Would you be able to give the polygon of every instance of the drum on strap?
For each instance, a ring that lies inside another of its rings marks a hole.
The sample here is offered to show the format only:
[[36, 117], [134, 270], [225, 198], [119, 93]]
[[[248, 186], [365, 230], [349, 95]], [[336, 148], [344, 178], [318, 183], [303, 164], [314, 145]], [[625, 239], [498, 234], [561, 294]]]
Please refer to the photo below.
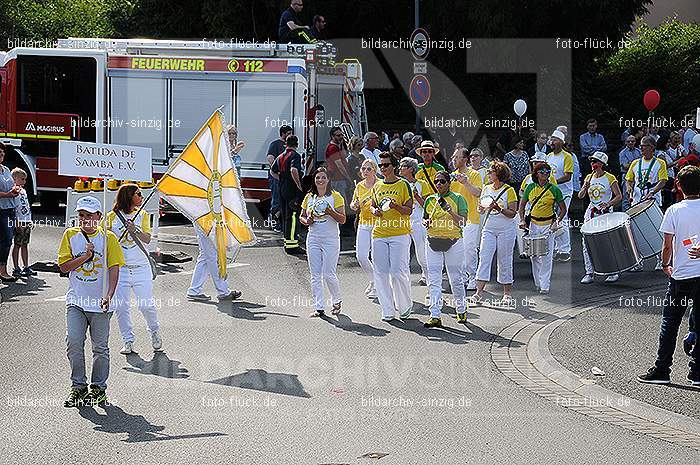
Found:
[[593, 266], [595, 274], [602, 275], [616, 274], [631, 269], [640, 263], [642, 259], [634, 239], [630, 217], [626, 213], [616, 212], [598, 216], [587, 221], [581, 226], [581, 232]]
[[543, 234], [534, 236], [526, 235], [523, 238], [523, 253], [529, 257], [533, 257], [544, 256], [549, 253], [548, 240], [550, 234]]
[[661, 225], [663, 217], [661, 210], [654, 199], [650, 199], [634, 206], [626, 212], [630, 217], [633, 235], [638, 250], [642, 258], [646, 259], [656, 255], [661, 252], [663, 245], [663, 236], [659, 229]]

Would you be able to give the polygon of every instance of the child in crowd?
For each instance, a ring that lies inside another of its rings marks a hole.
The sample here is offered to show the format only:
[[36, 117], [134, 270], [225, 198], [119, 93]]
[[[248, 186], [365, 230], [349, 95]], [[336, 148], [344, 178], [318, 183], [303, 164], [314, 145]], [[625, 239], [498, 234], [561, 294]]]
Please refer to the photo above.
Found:
[[[67, 353], [71, 369], [71, 392], [64, 403], [64, 407], [80, 407], [86, 405], [97, 405], [107, 402], [106, 390], [109, 371], [109, 352], [108, 343], [111, 315], [110, 303], [118, 283], [120, 266], [126, 265], [122, 249], [115, 234], [110, 231], [105, 232], [98, 225], [102, 216], [102, 205], [96, 197], [86, 196], [79, 199], [75, 210], [78, 214], [78, 226], [69, 228], [64, 232], [58, 253], [58, 263], [61, 272], [69, 274], [69, 286], [66, 296], [66, 333]], [[93, 357], [90, 390], [88, 391], [85, 363], [84, 345], [88, 328], [90, 335]], [[105, 294], [104, 279], [109, 279]], [[107, 244], [105, 256], [105, 240]]]
[[[24, 188], [27, 178], [27, 174], [22, 168], [15, 168], [10, 172], [16, 186], [20, 188], [16, 210], [16, 222], [14, 230], [14, 245], [12, 251], [12, 257], [14, 266], [13, 277], [29, 277], [37, 274], [29, 267], [28, 252], [28, 248], [32, 226], [31, 206], [29, 202], [27, 194]], [[19, 262], [20, 252], [24, 268], [22, 269]]]

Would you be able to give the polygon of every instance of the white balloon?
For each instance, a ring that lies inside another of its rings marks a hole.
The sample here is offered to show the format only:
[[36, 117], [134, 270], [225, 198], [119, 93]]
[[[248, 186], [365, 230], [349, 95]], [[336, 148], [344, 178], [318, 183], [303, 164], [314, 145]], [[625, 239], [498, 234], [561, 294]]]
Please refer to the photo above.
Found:
[[519, 99], [514, 102], [514, 103], [513, 107], [514, 111], [518, 117], [522, 117], [522, 115], [526, 113], [527, 108], [527, 104], [524, 100], [520, 99]]
[[695, 145], [696, 149], [700, 149], [700, 134], [697, 134], [693, 137], [692, 142]]

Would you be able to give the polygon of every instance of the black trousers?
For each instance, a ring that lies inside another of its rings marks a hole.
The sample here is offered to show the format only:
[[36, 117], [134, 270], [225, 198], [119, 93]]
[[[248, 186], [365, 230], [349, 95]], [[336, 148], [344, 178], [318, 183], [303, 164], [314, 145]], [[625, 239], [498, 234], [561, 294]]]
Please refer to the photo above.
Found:
[[299, 246], [299, 229], [300, 225], [298, 220], [299, 216], [300, 201], [298, 197], [286, 197], [282, 195], [280, 197], [280, 208], [282, 228], [284, 240], [284, 246], [285, 250], [297, 249]]
[[[689, 305], [694, 311], [700, 298], [700, 277], [681, 280], [669, 279], [669, 283], [665, 298], [659, 336], [659, 344], [656, 363], [656, 367], [664, 371], [669, 371], [672, 364], [673, 355], [676, 345], [679, 329], [686, 310]], [[696, 343], [691, 355], [689, 366], [692, 373], [700, 373], [700, 344]], [[690, 330], [697, 332], [697, 315], [692, 315]]]

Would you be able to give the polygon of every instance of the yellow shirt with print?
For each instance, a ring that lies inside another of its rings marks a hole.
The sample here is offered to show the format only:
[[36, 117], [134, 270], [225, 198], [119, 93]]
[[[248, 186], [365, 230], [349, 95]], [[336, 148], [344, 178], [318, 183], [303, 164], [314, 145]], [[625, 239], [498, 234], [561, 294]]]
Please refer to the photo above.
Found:
[[364, 186], [363, 182], [361, 182], [356, 185], [353, 195], [352, 201], [359, 200], [360, 206], [358, 224], [368, 226], [374, 226], [376, 218], [371, 212], [372, 188], [368, 188]]
[[440, 164], [434, 161], [429, 165], [422, 163], [418, 165], [418, 169], [415, 175], [416, 179], [422, 180], [426, 182], [429, 191], [423, 193], [424, 198], [437, 192], [430, 186], [434, 183], [435, 174], [441, 171], [445, 171], [445, 168]]
[[[522, 182], [520, 187], [520, 191], [521, 195], [529, 184], [533, 183], [532, 178], [532, 174], [528, 174]], [[549, 180], [550, 184], [557, 185], [556, 179], [554, 177], [550, 172]]]
[[[471, 224], [480, 224], [480, 215], [478, 211], [479, 196], [472, 195], [465, 185], [455, 179], [451, 184], [450, 189], [454, 192], [460, 194], [466, 200], [468, 209], [468, 215], [467, 222]], [[468, 167], [467, 170], [463, 173], [458, 170], [452, 174], [465, 174], [469, 183], [480, 190], [483, 186], [483, 183], [481, 175], [478, 171]]]
[[530, 212], [532, 223], [539, 225], [547, 225], [552, 223], [553, 218], [546, 220], [539, 220], [534, 218], [548, 218], [554, 216], [554, 207], [563, 200], [563, 195], [561, 191], [557, 186], [552, 184], [541, 186], [535, 183], [531, 183], [526, 188], [522, 197], [531, 204], [537, 200], [537, 202], [532, 208]]
[[[656, 184], [661, 180], [668, 180], [668, 175], [666, 162], [656, 156], [655, 165], [650, 169], [647, 161], [640, 158], [633, 160], [625, 176], [625, 180], [634, 182], [636, 188], [645, 187], [638, 184], [643, 180], [638, 178], [640, 170], [638, 166], [641, 162], [643, 167], [641, 170], [643, 178], [649, 171], [649, 173], [646, 181], [652, 184]], [[647, 164], [646, 168], [643, 164]]]
[[[424, 206], [424, 217], [429, 219], [429, 223], [427, 233], [429, 237], [457, 239], [462, 237], [462, 228], [459, 223], [456, 223], [451, 215], [439, 205], [440, 194], [433, 194], [426, 199]], [[442, 198], [447, 202], [452, 211], [457, 213], [461, 216], [467, 215], [468, 211], [467, 202], [463, 196], [455, 192], [450, 192]]]
[[[377, 238], [383, 238], [396, 236], [410, 234], [411, 230], [410, 219], [410, 214], [403, 215], [394, 208], [382, 212], [381, 217], [377, 217], [373, 232], [372, 237]], [[408, 182], [402, 179], [398, 179], [390, 184], [383, 180], [378, 180], [373, 187], [372, 192], [373, 199], [377, 206], [381, 206], [383, 199], [390, 199], [399, 205], [404, 205], [412, 196], [411, 188]]]

